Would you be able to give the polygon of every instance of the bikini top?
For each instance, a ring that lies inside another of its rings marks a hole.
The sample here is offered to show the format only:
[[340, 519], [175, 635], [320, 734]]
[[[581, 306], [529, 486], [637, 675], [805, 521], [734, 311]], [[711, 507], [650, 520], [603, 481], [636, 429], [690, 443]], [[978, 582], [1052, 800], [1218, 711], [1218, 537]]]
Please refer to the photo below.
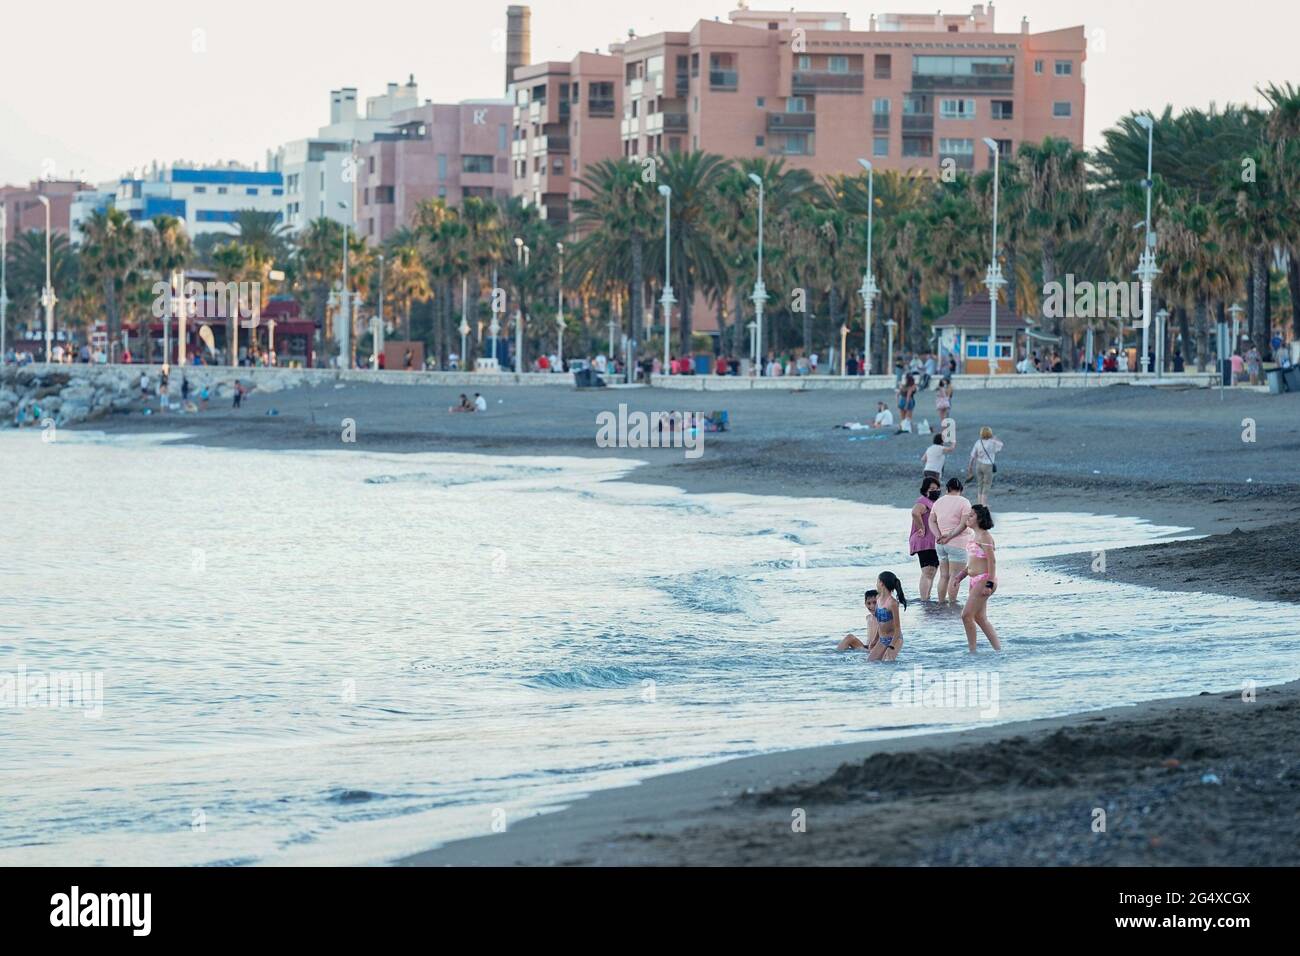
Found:
[[878, 622], [885, 623], [892, 621], [893, 617], [892, 613], [889, 609], [882, 607], [878, 607], [875, 611], [875, 617]]
[[982, 559], [986, 559], [987, 555], [984, 549], [972, 536], [966, 543], [966, 550], [969, 556]]

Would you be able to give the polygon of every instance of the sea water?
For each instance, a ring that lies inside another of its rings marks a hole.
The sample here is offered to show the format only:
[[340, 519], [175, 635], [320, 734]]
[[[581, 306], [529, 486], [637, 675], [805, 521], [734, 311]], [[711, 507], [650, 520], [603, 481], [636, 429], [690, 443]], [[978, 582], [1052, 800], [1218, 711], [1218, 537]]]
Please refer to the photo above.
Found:
[[[36, 432], [0, 434], [0, 682], [0, 850], [0, 864], [379, 863], [459, 837], [490, 833], [588, 791], [746, 754], [1043, 716], [1296, 678], [1300, 638], [1277, 606], [1221, 595], [1161, 592], [1114, 582], [1104, 572], [1104, 551], [1188, 533], [1113, 515], [997, 513], [1000, 589], [989, 605], [1006, 650], [969, 657], [957, 609], [915, 605], [903, 614], [904, 655], [894, 666], [832, 651], [846, 631], [864, 632], [862, 593], [882, 570], [895, 570], [914, 597], [917, 565], [906, 553], [909, 501], [863, 505], [828, 499], [707, 494], [635, 483], [635, 463], [624, 460], [228, 450], [62, 431], [48, 443]], [[927, 707], [899, 692], [918, 675], [981, 675], [998, 699]], [[1074, 550], [1094, 553], [1091, 572], [1076, 577], [1035, 568], [1031, 558]], [[77, 694], [15, 695], [20, 678], [87, 675]]]

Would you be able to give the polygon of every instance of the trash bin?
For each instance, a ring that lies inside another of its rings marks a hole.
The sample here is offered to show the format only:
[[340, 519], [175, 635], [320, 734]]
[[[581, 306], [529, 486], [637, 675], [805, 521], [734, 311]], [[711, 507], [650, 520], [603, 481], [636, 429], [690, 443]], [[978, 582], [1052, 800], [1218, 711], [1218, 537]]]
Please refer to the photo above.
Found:
[[1300, 366], [1293, 366], [1285, 370], [1284, 381], [1288, 391], [1295, 392], [1300, 392]]
[[1283, 379], [1284, 371], [1279, 367], [1271, 368], [1266, 371], [1269, 394], [1281, 394], [1284, 389], [1284, 384]]

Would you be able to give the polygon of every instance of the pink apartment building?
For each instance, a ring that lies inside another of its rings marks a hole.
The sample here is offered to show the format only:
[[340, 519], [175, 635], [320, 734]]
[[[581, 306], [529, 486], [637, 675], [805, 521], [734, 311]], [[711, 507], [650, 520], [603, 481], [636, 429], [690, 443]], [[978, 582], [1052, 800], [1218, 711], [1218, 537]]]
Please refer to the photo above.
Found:
[[357, 146], [356, 229], [371, 242], [380, 243], [395, 230], [409, 224], [416, 206], [425, 200], [442, 198], [450, 206], [458, 206], [464, 197], [505, 198], [511, 194], [510, 151], [511, 107], [507, 100], [471, 100], [456, 104], [427, 104], [393, 114], [393, 132], [377, 133], [372, 141]]
[[570, 61], [549, 61], [516, 68], [511, 88], [514, 105], [511, 150], [513, 193], [539, 208], [544, 219], [567, 222], [569, 201], [582, 194], [578, 179], [585, 167], [598, 160], [618, 156], [621, 150], [619, 126], [623, 93], [623, 66], [621, 57], [615, 52], [609, 55], [582, 52]]
[[50, 200], [50, 226], [53, 233], [69, 234], [71, 205], [76, 192], [92, 188], [88, 184], [74, 180], [36, 180], [25, 186], [0, 186], [0, 205], [5, 211], [6, 241], [11, 242], [21, 233], [35, 230], [43, 233], [45, 228], [45, 209], [38, 197], [45, 196]]
[[[994, 139], [1005, 156], [1022, 143], [1056, 135], [1082, 146], [1086, 40], [1083, 26], [1033, 34], [1024, 20], [1013, 34], [996, 32], [993, 5], [979, 4], [968, 14], [889, 14], [871, 18], [867, 30], [854, 30], [843, 13], [734, 11], [727, 22], [699, 20], [691, 30], [631, 38], [598, 60], [603, 75], [617, 62], [618, 145], [611, 154], [605, 134], [578, 153], [564, 136], [580, 113], [560, 109], [565, 63], [537, 64], [515, 70], [514, 191], [545, 205], [553, 218], [560, 218], [565, 181], [592, 161], [612, 155], [639, 157], [672, 151], [700, 149], [732, 157], [784, 157], [789, 165], [821, 174], [857, 172], [859, 156], [884, 169], [981, 170], [993, 162], [981, 139]], [[544, 113], [531, 99], [534, 90], [546, 96]], [[540, 144], [531, 113], [543, 118]], [[568, 153], [551, 147], [562, 140]]]

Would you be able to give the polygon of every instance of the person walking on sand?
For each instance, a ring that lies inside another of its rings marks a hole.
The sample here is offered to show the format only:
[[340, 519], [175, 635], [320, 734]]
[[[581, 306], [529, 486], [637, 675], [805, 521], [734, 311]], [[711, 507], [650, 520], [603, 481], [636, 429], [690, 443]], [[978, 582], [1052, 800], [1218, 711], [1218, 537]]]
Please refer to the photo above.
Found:
[[955, 450], [955, 445], [945, 443], [943, 434], [934, 434], [931, 445], [926, 448], [921, 457], [924, 476], [935, 479], [936, 483], [941, 478], [947, 454]]
[[237, 409], [241, 408], [242, 402], [244, 395], [244, 388], [240, 380], [235, 380], [234, 384], [233, 403], [232, 408]]
[[909, 536], [909, 552], [917, 556], [920, 566], [919, 594], [922, 601], [929, 601], [935, 577], [940, 565], [934, 533], [930, 525], [930, 511], [934, 503], [940, 496], [940, 483], [938, 478], [927, 476], [921, 484], [920, 494], [911, 511], [911, 530]]
[[966, 517], [966, 526], [971, 535], [965, 546], [969, 556], [968, 598], [962, 612], [962, 619], [970, 653], [976, 653], [978, 640], [977, 627], [983, 631], [993, 650], [1000, 651], [1001, 645], [997, 632], [987, 618], [987, 602], [997, 589], [997, 572], [994, 540], [990, 532], [994, 525], [991, 513], [984, 505], [974, 505]]
[[915, 397], [917, 386], [914, 377], [909, 373], [897, 390], [898, 406], [900, 413], [899, 428], [895, 434], [912, 433], [912, 416], [915, 406]]
[[937, 420], [940, 424], [946, 419], [950, 417], [952, 401], [951, 384], [947, 379], [943, 379], [940, 383], [936, 390], [936, 402]]
[[908, 603], [899, 580], [893, 572], [884, 571], [879, 574], [876, 584], [878, 599], [875, 615], [877, 626], [876, 638], [868, 648], [869, 662], [891, 662], [897, 659], [903, 644], [901, 629], [901, 611], [907, 608]]
[[973, 446], [968, 464], [968, 478], [972, 477], [977, 481], [978, 503], [986, 507], [996, 471], [996, 456], [1004, 447], [1003, 442], [995, 437], [991, 427], [983, 426], [980, 432], [980, 437]]
[[878, 625], [875, 614], [877, 608], [878, 592], [874, 588], [865, 592], [864, 600], [867, 617], [867, 639], [866, 643], [852, 633], [847, 634], [835, 649], [839, 652], [854, 650], [868, 650], [876, 642]]
[[972, 506], [963, 494], [964, 486], [959, 478], [953, 477], [947, 481], [946, 493], [933, 503], [930, 513], [930, 525], [935, 537], [935, 545], [940, 564], [937, 597], [939, 601], [956, 601], [960, 575], [966, 569], [967, 555], [965, 546], [969, 535], [966, 525], [966, 518]]

